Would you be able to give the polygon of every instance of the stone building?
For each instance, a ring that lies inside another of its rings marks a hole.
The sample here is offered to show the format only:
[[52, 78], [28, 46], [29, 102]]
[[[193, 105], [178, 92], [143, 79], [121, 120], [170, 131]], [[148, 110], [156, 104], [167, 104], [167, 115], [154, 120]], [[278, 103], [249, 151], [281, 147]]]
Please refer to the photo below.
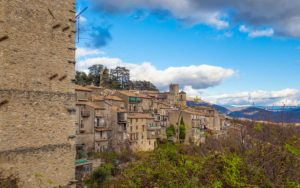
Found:
[[170, 84], [169, 88], [169, 92], [167, 94], [167, 101], [170, 105], [174, 105], [173, 106], [177, 104], [179, 97], [179, 85], [177, 84]]
[[49, 1], [39, 0], [0, 0], [0, 127], [0, 171], [7, 175], [13, 174], [19, 178], [20, 187], [30, 188], [35, 187], [54, 187], [70, 185], [75, 178], [75, 150], [74, 146], [75, 128], [75, 116], [74, 112], [75, 100], [73, 79], [75, 73], [74, 69], [75, 47], [74, 40], [75, 20], [75, 0], [53, 0]]
[[200, 107], [187, 107], [183, 109], [179, 110], [180, 109], [176, 109], [169, 111], [169, 118], [170, 124], [173, 124], [176, 128], [179, 123], [180, 124], [181, 119], [182, 119], [185, 125], [186, 131], [186, 136], [184, 142], [184, 143], [188, 144], [191, 143], [198, 144], [205, 141], [205, 139], [204, 135], [205, 131], [209, 131], [216, 134], [219, 134], [223, 126], [224, 121], [221, 121], [221, 117], [219, 113], [214, 109], [210, 107], [198, 106]]
[[76, 128], [76, 148], [77, 158], [80, 157], [85, 152], [93, 151], [94, 149], [94, 125], [95, 113], [95, 109], [101, 108], [88, 101], [90, 100], [92, 90], [78, 85], [75, 86], [76, 98], [76, 118], [75, 122]]
[[[153, 150], [156, 146], [157, 139], [167, 139], [166, 130], [170, 124], [177, 125], [182, 119], [186, 127], [186, 136], [184, 142], [187, 144], [191, 143], [196, 144], [204, 142], [205, 136], [204, 135], [205, 131], [213, 132], [216, 135], [223, 135], [222, 130], [227, 121], [225, 116], [220, 115], [216, 110], [210, 107], [199, 106], [191, 107], [186, 107], [187, 94], [183, 91], [179, 92], [179, 88], [178, 84], [171, 84], [169, 92], [162, 93], [150, 91], [124, 90], [111, 90], [104, 88], [92, 86], [81, 87], [77, 85], [76, 89], [78, 100], [77, 105], [92, 111], [89, 117], [86, 117], [86, 123], [89, 123], [88, 129], [90, 129], [90, 136], [86, 140], [80, 133], [77, 138], [82, 142], [86, 142], [86, 146], [89, 145], [90, 151], [102, 152], [109, 150], [120, 151], [124, 148], [129, 148], [135, 151], [148, 151]], [[93, 143], [95, 147], [92, 149]]]
[[155, 147], [157, 143], [156, 142], [156, 138], [157, 140], [158, 136], [155, 131], [156, 127], [154, 124], [154, 119], [150, 114], [146, 113], [130, 113], [128, 116], [128, 122], [127, 131], [130, 143], [130, 148], [134, 151], [149, 151], [154, 150]]
[[179, 125], [181, 121], [183, 121], [185, 126], [186, 132], [186, 134], [184, 142], [186, 144], [198, 144], [202, 142], [204, 142], [205, 136], [204, 138], [204, 134], [207, 124], [207, 122], [205, 116], [201, 113], [194, 112], [189, 110], [184, 110], [182, 111], [178, 110], [174, 110], [169, 112], [169, 114], [170, 124], [174, 125], [177, 130], [178, 128], [178, 123]]
[[92, 96], [92, 92], [93, 90], [86, 87], [84, 87], [79, 85], [75, 85], [76, 98], [76, 102], [81, 101], [88, 101], [91, 97]]
[[117, 91], [116, 94], [118, 96], [123, 100], [125, 104], [125, 108], [128, 112], [128, 121], [126, 131], [128, 135], [128, 138], [130, 142], [130, 148], [135, 151], [146, 151], [153, 150], [156, 145], [156, 140], [159, 136], [160, 132], [160, 125], [155, 122], [155, 114], [158, 115], [154, 111], [153, 104], [154, 106], [154, 98], [144, 93], [137, 91]]
[[129, 113], [132, 112], [136, 113], [149, 112], [151, 111], [152, 102], [152, 98], [146, 94], [141, 93], [138, 91], [132, 91], [125, 90], [121, 91], [117, 91], [116, 93], [116, 96], [120, 97], [124, 102], [125, 103], [125, 107], [128, 111]]
[[96, 151], [112, 150], [119, 151], [123, 148], [126, 147], [126, 134], [127, 116], [127, 112], [125, 109], [125, 104], [123, 100], [116, 96], [109, 95], [105, 96], [92, 96], [92, 102], [100, 106], [104, 109], [101, 116], [103, 120], [103, 125], [101, 129], [97, 127], [97, 132], [98, 130], [100, 135], [106, 135], [109, 139], [110, 137], [107, 147], [103, 146], [102, 149], [99, 149], [99, 146], [103, 145], [103, 144], [105, 140], [99, 140], [98, 144], [98, 149], [96, 148], [95, 147]]

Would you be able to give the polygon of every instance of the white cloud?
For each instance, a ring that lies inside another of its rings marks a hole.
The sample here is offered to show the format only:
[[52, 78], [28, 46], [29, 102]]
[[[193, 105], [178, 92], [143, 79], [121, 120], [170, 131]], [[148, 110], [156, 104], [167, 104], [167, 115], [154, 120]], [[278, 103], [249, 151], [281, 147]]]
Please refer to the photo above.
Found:
[[[286, 36], [300, 38], [300, 0], [121, 0], [91, 0], [99, 10], [111, 13], [130, 13], [136, 10], [144, 10], [151, 11], [155, 14], [156, 12], [163, 11], [168, 13], [175, 18], [186, 23], [197, 24], [206, 24], [221, 29], [227, 28], [231, 25], [239, 23], [245, 23], [253, 28], [269, 27], [272, 28], [263, 31], [254, 29], [254, 31], [251, 36], [255, 37], [260, 36], [271, 36], [275, 34], [279, 36]], [[234, 15], [229, 13], [234, 12]]]
[[199, 89], [206, 88], [218, 85], [225, 79], [230, 77], [234, 74], [234, 70], [216, 66], [204, 65], [194, 65], [178, 67], [169, 67], [165, 69], [161, 70], [157, 68], [152, 64], [148, 62], [146, 62], [139, 64], [127, 63], [117, 58], [103, 57], [97, 57], [80, 60], [76, 65], [76, 70], [87, 71], [89, 66], [96, 64], [101, 64], [109, 68], [114, 68], [118, 66], [122, 66], [126, 67], [130, 70], [131, 80], [145, 80], [150, 81], [158, 87], [163, 90], [167, 89], [168, 85], [171, 83], [177, 83], [182, 86], [180, 87], [189, 86], [195, 89]]
[[300, 90], [288, 88], [286, 89], [275, 91], [270, 91], [260, 90], [248, 92], [241, 92], [225, 94], [215, 95], [208, 95], [204, 97], [207, 101], [218, 104], [223, 105], [252, 105], [253, 103], [256, 105], [282, 105], [283, 103], [287, 105], [293, 106], [300, 105]]
[[76, 51], [76, 57], [77, 59], [82, 58], [89, 56], [96, 55], [104, 55], [105, 53], [101, 51], [96, 49], [82, 48], [77, 48]]
[[210, 25], [219, 29], [227, 28], [230, 24], [223, 18], [227, 16], [226, 15], [217, 10], [207, 10], [204, 8], [199, 9], [193, 1], [189, 0], [121, 0], [123, 1], [117, 0], [93, 0], [100, 9], [105, 11], [114, 13], [119, 12], [132, 12], [137, 9], [140, 10], [149, 10], [155, 12], [163, 11], [167, 11], [170, 15], [184, 22], [192, 25], [196, 24], [203, 23]]
[[87, 22], [87, 18], [83, 16], [81, 16], [80, 15], [79, 20], [81, 24], [85, 24]]
[[195, 89], [191, 86], [190, 85], [186, 85], [185, 87], [184, 85], [183, 91], [184, 91], [188, 94], [186, 95], [192, 98], [196, 97], [200, 97], [203, 93], [203, 90], [201, 89]]
[[244, 25], [241, 25], [239, 29], [240, 32], [247, 33], [249, 37], [253, 38], [260, 37], [269, 37], [273, 36], [274, 32], [275, 31], [271, 28], [259, 30], [253, 30], [249, 28]]

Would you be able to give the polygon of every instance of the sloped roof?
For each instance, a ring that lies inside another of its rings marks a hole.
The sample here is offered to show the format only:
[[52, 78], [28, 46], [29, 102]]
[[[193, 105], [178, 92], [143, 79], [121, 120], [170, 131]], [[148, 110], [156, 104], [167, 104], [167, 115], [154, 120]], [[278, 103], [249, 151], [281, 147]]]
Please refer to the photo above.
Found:
[[104, 88], [93, 85], [90, 85], [86, 86], [87, 88], [92, 89], [102, 89]]
[[92, 95], [91, 99], [92, 97], [92, 101], [103, 101], [104, 100], [104, 96]]
[[151, 97], [145, 94], [134, 92], [136, 91], [124, 90], [118, 90], [120, 91], [116, 91], [118, 92], [129, 97], [135, 97], [146, 98], [150, 99]]
[[110, 100], [119, 101], [123, 101], [120, 97], [111, 95], [106, 96], [92, 95], [92, 100], [95, 101], [99, 101]]
[[75, 85], [75, 91], [83, 91], [92, 92], [92, 90], [86, 87], [81, 86], [79, 85]]
[[123, 101], [120, 97], [111, 95], [110, 95], [103, 97], [107, 100], [121, 101]]

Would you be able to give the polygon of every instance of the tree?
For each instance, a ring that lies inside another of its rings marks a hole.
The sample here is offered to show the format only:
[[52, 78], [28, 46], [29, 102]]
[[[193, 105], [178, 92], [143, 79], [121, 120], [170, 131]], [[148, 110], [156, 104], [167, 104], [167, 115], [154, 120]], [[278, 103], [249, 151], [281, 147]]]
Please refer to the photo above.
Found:
[[127, 68], [123, 67], [119, 67], [119, 66], [114, 69], [111, 69], [110, 72], [111, 79], [115, 81], [118, 81], [120, 84], [121, 89], [131, 89], [129, 88], [130, 84], [130, 72]]
[[169, 125], [171, 126], [166, 128], [166, 132], [167, 138], [170, 138], [174, 136], [175, 134], [175, 129], [174, 125]]
[[92, 81], [91, 80], [88, 75], [84, 72], [82, 72], [76, 71], [75, 79], [75, 83], [79, 85], [87, 85], [91, 84]]
[[130, 81], [130, 72], [127, 68], [123, 67], [117, 67], [114, 69], [109, 69], [100, 64], [96, 64], [88, 68], [89, 72], [88, 75], [84, 72], [77, 71], [76, 74], [75, 79], [75, 83], [81, 85], [88, 85], [93, 84], [97, 86], [101, 86], [112, 89], [119, 89], [126, 90], [130, 89], [143, 90], [152, 90], [156, 91], [158, 90], [156, 86], [152, 83], [148, 81]]
[[89, 70], [89, 78], [90, 78], [92, 83], [96, 86], [100, 86], [100, 76], [102, 73], [103, 69], [103, 65], [97, 64], [95, 65], [94, 65], [88, 68]]
[[148, 81], [132, 81], [131, 84], [131, 88], [135, 90], [151, 90], [156, 91], [158, 90], [155, 85]]
[[186, 130], [185, 125], [182, 117], [180, 122], [179, 129], [179, 138], [182, 142], [185, 138], [186, 134]]

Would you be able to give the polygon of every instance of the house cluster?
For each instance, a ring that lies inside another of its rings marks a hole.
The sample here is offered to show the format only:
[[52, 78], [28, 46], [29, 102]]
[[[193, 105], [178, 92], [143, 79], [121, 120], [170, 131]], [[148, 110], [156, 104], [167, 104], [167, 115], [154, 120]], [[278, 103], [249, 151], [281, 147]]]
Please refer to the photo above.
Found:
[[209, 132], [216, 135], [222, 134], [222, 130], [229, 125], [226, 117], [220, 114], [214, 109], [210, 107], [199, 106], [195, 107], [187, 107], [186, 104], [187, 97], [184, 91], [179, 92], [179, 84], [171, 84], [169, 88], [169, 92], [125, 90], [112, 90], [105, 88], [93, 86], [81, 86], [77, 85], [75, 89], [76, 93], [76, 145], [77, 155], [81, 155], [88, 152], [121, 151], [126, 148], [135, 151], [150, 151], [155, 148], [159, 139], [167, 139], [166, 129], [172, 125], [176, 128], [180, 122], [184, 122], [186, 135], [183, 142], [187, 144], [191, 143], [198, 144], [205, 141], [205, 132]]

